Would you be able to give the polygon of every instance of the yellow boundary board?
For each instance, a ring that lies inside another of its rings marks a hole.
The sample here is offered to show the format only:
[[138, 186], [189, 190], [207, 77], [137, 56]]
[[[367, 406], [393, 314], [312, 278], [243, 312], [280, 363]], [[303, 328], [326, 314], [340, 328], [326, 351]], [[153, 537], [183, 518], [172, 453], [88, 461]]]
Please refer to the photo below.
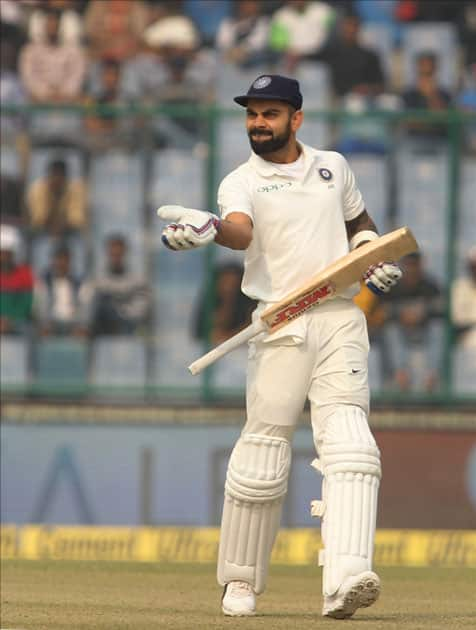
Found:
[[[1, 559], [38, 559], [155, 562], [216, 562], [219, 537], [219, 528], [163, 527], [138, 527], [50, 526], [28, 525], [22, 526], [6, 525], [1, 527]], [[378, 566], [451, 567], [467, 567], [476, 568], [476, 530], [386, 530], [377, 530], [374, 561]], [[293, 565], [308, 565], [316, 563], [321, 541], [318, 529], [284, 529], [280, 531], [273, 551], [272, 562], [276, 564]]]

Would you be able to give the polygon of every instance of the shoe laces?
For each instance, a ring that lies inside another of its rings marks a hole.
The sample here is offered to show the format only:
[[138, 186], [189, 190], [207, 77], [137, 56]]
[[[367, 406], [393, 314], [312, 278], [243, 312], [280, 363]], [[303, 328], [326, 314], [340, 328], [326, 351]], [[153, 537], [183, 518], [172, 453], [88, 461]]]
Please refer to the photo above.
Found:
[[228, 583], [227, 588], [229, 588], [229, 594], [235, 597], [244, 597], [250, 595], [252, 591], [251, 586], [247, 582], [239, 581], [235, 581]]

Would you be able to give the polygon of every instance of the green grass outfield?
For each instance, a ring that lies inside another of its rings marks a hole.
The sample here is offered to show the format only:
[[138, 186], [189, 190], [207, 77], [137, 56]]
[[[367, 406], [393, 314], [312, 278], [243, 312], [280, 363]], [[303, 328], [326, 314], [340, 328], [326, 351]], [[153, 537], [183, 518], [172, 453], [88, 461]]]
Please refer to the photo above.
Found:
[[352, 620], [340, 621], [321, 618], [320, 572], [317, 567], [272, 567], [267, 592], [259, 598], [259, 614], [253, 618], [225, 618], [220, 614], [219, 603], [221, 592], [215, 581], [215, 567], [207, 564], [163, 564], [4, 560], [1, 567], [1, 628], [32, 630], [127, 629], [133, 630], [164, 629], [168, 630], [255, 629], [280, 630], [353, 627], [358, 629], [383, 630], [405, 629], [452, 630], [476, 627], [476, 571], [471, 569], [386, 568], [379, 570], [383, 586], [382, 598], [371, 608], [359, 611]]

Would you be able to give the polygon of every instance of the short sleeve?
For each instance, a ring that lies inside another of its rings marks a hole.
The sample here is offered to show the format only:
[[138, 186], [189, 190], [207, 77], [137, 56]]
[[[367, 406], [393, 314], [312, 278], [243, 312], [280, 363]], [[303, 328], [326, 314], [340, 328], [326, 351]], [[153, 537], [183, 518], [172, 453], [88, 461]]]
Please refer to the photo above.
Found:
[[365, 206], [362, 195], [357, 186], [354, 174], [351, 169], [347, 161], [342, 156], [343, 164], [343, 179], [344, 183], [343, 190], [343, 198], [344, 220], [349, 221], [353, 220], [363, 212], [365, 208]]
[[226, 219], [226, 216], [234, 212], [238, 212], [246, 214], [253, 220], [252, 201], [248, 183], [245, 176], [238, 171], [234, 171], [223, 179], [219, 187], [217, 198], [219, 212], [222, 219]]

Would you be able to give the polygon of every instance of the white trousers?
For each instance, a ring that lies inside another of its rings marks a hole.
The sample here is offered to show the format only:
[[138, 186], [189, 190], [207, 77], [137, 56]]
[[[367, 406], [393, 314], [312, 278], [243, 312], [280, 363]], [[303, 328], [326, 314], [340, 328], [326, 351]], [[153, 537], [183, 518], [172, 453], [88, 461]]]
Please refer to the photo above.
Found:
[[263, 425], [269, 425], [265, 431], [273, 435], [290, 438], [297, 424], [307, 398], [310, 402], [312, 427], [316, 444], [320, 440], [327, 416], [331, 414], [336, 405], [357, 405], [368, 415], [369, 407], [368, 370], [367, 365], [369, 346], [365, 314], [350, 300], [339, 298], [321, 305], [275, 333], [269, 338], [261, 338], [250, 344], [247, 378], [247, 421], [242, 433], [254, 433], [263, 431]]
[[[367, 362], [369, 348], [365, 316], [350, 300], [336, 299], [313, 310], [271, 336], [258, 338], [250, 344], [247, 380], [247, 421], [231, 456], [227, 472], [217, 574], [219, 583], [223, 585], [232, 580], [248, 581], [257, 593], [264, 591], [271, 551], [279, 526], [282, 504], [286, 492], [291, 458], [290, 442], [307, 398], [311, 405], [311, 416], [315, 448], [323, 459], [323, 465], [329, 472], [345, 458], [343, 470], [361, 475], [362, 459], [372, 474], [378, 467], [374, 463], [376, 446], [367, 424], [369, 401]], [[329, 535], [331, 552], [324, 567], [326, 593], [332, 593], [348, 572], [356, 568], [348, 562], [349, 557], [359, 556], [359, 567], [368, 565], [369, 552], [357, 549], [344, 556], [340, 538], [336, 541]], [[330, 502], [330, 526], [333, 531], [334, 496], [340, 496], [341, 490], [337, 485]], [[370, 549], [373, 544], [373, 524], [365, 536]], [[375, 499], [368, 509], [375, 514], [377, 484], [375, 484]], [[357, 509], [355, 529], [360, 528], [361, 518]], [[344, 558], [344, 567], [335, 561], [336, 557]], [[356, 495], [356, 506], [365, 503]], [[365, 516], [364, 522], [376, 520]]]

